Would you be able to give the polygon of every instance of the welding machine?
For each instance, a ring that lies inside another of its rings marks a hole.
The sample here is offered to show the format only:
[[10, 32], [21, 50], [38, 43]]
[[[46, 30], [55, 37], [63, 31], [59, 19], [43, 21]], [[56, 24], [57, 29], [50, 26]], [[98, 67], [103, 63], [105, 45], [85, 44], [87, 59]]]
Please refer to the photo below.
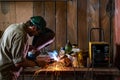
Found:
[[[90, 34], [89, 43], [89, 55], [90, 63], [92, 67], [109, 67], [110, 63], [110, 59], [109, 48], [109, 43], [104, 41], [103, 39], [103, 35], [104, 35], [103, 29], [99, 28], [91, 28], [90, 32], [89, 36]], [[99, 41], [91, 41], [91, 31], [96, 29], [98, 30], [102, 32], [99, 32], [103, 34], [98, 36], [101, 37], [102, 35], [102, 41], [100, 37]]]

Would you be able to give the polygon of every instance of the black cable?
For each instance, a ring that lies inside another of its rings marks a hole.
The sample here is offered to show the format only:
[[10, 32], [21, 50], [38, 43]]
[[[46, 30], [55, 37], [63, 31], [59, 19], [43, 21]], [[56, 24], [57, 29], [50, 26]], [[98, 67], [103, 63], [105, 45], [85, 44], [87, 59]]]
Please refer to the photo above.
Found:
[[73, 67], [74, 73], [74, 80], [77, 80], [76, 73], [75, 67]]
[[35, 62], [36, 65], [40, 67], [37, 61], [35, 60], [32, 61]]
[[91, 73], [89, 73], [91, 65], [92, 64], [89, 64], [85, 73], [83, 77], [83, 80], [89, 80], [87, 79], [89, 74]]
[[[37, 77], [38, 73], [37, 74], [37, 75], [34, 74], [32, 78], [31, 79], [31, 80], [35, 80], [36, 76]], [[37, 61], [36, 60], [32, 60], [34, 63], [35, 61], [36, 66], [39, 66], [40, 67]]]

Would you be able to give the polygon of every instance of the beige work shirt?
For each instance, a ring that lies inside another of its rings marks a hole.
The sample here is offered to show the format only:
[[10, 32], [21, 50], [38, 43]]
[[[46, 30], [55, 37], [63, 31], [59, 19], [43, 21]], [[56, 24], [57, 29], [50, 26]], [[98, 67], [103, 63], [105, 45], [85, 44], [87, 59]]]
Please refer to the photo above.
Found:
[[18, 24], [13, 24], [8, 27], [3, 34], [2, 39], [1, 37], [0, 48], [0, 80], [14, 80], [11, 78], [15, 77], [14, 79], [20, 74], [18, 73], [21, 68], [20, 68], [16, 71], [12, 70], [16, 68], [15, 67], [14, 65], [17, 63], [18, 63], [22, 62], [24, 57], [26, 56], [27, 52], [26, 52], [28, 49], [28, 38], [27, 34], [24, 30], [24, 26], [23, 28], [24, 24], [22, 23]]

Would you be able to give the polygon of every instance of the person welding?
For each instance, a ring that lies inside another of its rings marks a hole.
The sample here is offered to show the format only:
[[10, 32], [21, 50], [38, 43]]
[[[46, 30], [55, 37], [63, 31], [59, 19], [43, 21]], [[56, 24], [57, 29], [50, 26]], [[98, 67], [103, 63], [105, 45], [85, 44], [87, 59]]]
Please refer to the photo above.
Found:
[[[17, 80], [18, 76], [19, 78], [20, 73], [23, 69], [25, 67], [33, 67], [37, 65], [41, 66], [39, 67], [44, 67], [49, 61], [50, 63], [50, 58], [47, 57], [45, 60], [40, 60], [39, 58], [39, 60], [35, 58], [35, 60], [30, 60], [29, 57], [28, 53], [29, 51], [28, 36], [33, 37], [31, 36], [36, 36], [41, 35], [41, 36], [38, 37], [44, 36], [42, 35], [41, 34], [47, 33], [46, 22], [44, 18], [40, 16], [32, 16], [34, 17], [30, 17], [30, 19], [24, 23], [18, 23], [9, 25], [4, 32], [1, 38], [0, 43], [0, 80]], [[46, 40], [46, 42], [42, 42], [41, 44], [36, 46], [37, 47], [33, 46], [36, 51], [39, 50], [44, 47], [53, 42], [54, 41], [49, 42], [50, 38], [49, 40]], [[45, 38], [43, 38], [42, 37], [40, 41], [43, 41], [41, 40]], [[48, 35], [47, 35], [45, 36], [50, 36]]]

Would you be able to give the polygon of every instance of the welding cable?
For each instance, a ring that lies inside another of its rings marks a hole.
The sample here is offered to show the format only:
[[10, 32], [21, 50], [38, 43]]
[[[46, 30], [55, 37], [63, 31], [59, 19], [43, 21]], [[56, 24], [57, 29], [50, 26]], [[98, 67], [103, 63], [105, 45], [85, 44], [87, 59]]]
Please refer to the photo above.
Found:
[[31, 79], [31, 80], [35, 80], [36, 76], [34, 74]]
[[[36, 78], [38, 74], [34, 73], [34, 74], [31, 79], [31, 80], [35, 80], [35, 78]], [[35, 62], [36, 65], [40, 67], [37, 61], [35, 60], [31, 60], [34, 62]]]
[[74, 71], [74, 80], [77, 80], [76, 73], [77, 75], [75, 68], [76, 67], [73, 67]]
[[[88, 80], [88, 75], [89, 77], [89, 78], [93, 78], [93, 65], [91, 64], [89, 64], [87, 68], [87, 70], [84, 75], [83, 78], [83, 80]], [[90, 69], [91, 67], [91, 71]]]
[[90, 67], [87, 67], [87, 70], [83, 76], [83, 80], [87, 80], [87, 79], [89, 75]]
[[35, 72], [31, 79], [31, 80], [35, 80], [36, 79], [38, 75], [41, 70], [39, 70]]
[[35, 61], [36, 66], [40, 67], [38, 62], [36, 60], [32, 60], [34, 63]]
[[31, 79], [31, 80], [35, 80], [38, 75], [39, 74], [34, 73], [34, 74]]

